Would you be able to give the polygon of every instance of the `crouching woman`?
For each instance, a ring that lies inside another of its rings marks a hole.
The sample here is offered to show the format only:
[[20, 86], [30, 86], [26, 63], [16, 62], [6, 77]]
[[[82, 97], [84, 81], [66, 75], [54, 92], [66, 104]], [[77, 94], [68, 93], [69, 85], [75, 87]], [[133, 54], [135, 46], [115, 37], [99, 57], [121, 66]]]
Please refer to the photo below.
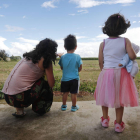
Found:
[[[16, 65], [11, 72], [6, 81], [2, 90], [4, 94], [6, 102], [11, 106], [15, 107], [16, 108], [16, 112], [12, 114], [13, 116], [17, 117], [21, 117], [25, 116], [24, 108], [30, 106], [32, 103], [32, 110], [37, 113], [41, 115], [42, 115], [49, 111], [52, 104], [53, 99], [52, 86], [53, 88], [55, 82], [53, 73], [53, 69], [52, 62], [56, 63], [55, 62], [56, 58], [57, 44], [55, 41], [47, 38], [41, 41], [40, 41], [38, 45], [36, 46], [34, 50], [27, 53], [23, 54], [23, 59], [16, 64]], [[44, 74], [45, 73], [47, 78], [47, 82], [42, 78]]]

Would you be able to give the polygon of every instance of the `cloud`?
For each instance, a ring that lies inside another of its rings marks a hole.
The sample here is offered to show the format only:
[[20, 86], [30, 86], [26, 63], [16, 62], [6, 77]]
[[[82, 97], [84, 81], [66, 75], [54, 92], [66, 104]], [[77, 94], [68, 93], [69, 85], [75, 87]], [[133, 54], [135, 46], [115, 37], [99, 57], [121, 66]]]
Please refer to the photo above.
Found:
[[130, 16], [133, 17], [140, 17], [140, 12], [138, 15]]
[[69, 0], [69, 2], [74, 3], [79, 6], [76, 7], [81, 8], [90, 8], [91, 7], [100, 5], [105, 4], [110, 4], [108, 5], [115, 4], [123, 4], [123, 6], [125, 6], [135, 2], [135, 0], [110, 0], [106, 1], [92, 0]]
[[34, 50], [32, 49], [36, 47], [35, 46], [40, 42], [37, 40], [31, 40], [23, 38], [18, 38], [18, 42], [12, 42], [10, 43], [10, 47], [8, 47], [5, 45], [5, 41], [8, 39], [1, 37], [0, 38], [0, 49], [4, 49], [9, 55], [10, 56], [12, 55], [17, 56], [21, 56], [24, 54], [22, 53], [28, 52], [32, 50]]
[[77, 13], [79, 14], [68, 14], [72, 16], [78, 15], [85, 14], [89, 13], [88, 12], [88, 10], [84, 9], [85, 10], [78, 10]]
[[10, 6], [7, 4], [3, 4], [4, 9], [5, 8], [8, 8]]
[[[108, 38], [108, 36], [104, 34], [100, 34], [94, 37], [95, 38], [90, 38], [86, 36], [81, 36], [79, 35], [75, 38], [77, 38], [77, 48], [75, 52], [76, 53], [80, 55], [82, 57], [98, 57], [99, 47], [100, 44], [103, 40], [104, 39]], [[38, 40], [29, 39], [21, 37], [15, 42], [11, 42], [9, 47], [8, 48], [5, 44], [5, 41], [7, 41], [7, 39], [2, 37], [0, 37], [0, 49], [4, 49], [10, 56], [13, 55], [18, 55], [22, 56], [23, 54], [23, 53], [31, 51], [39, 42]], [[138, 28], [132, 28], [128, 29], [126, 33], [120, 36], [128, 38], [130, 41], [140, 46], [140, 38], [139, 40], [140, 32], [140, 27], [136, 27]], [[58, 43], [58, 47], [57, 52], [62, 53], [66, 53], [66, 50], [64, 48], [64, 41], [62, 38], [55, 41]], [[140, 56], [140, 52], [139, 51], [138, 56]], [[82, 40], [83, 39], [85, 40]]]
[[123, 35], [121, 36], [128, 37], [126, 38], [130, 39], [130, 41], [138, 45], [140, 45], [140, 38], [139, 40], [140, 32], [140, 27], [135, 27], [137, 28], [132, 28], [128, 29], [128, 31]]
[[27, 17], [25, 16], [23, 16], [23, 19]]
[[15, 32], [24, 30], [24, 28], [14, 26], [6, 25], [5, 24], [6, 30], [6, 31], [11, 32]]
[[104, 34], [101, 34], [99, 35], [94, 38], [91, 38], [87, 40], [91, 40], [95, 42], [101, 42], [105, 39], [109, 37], [108, 36]]
[[77, 13], [79, 14], [69, 14], [70, 16], [74, 16], [83, 14], [87, 14], [88, 12], [88, 10], [84, 10], [86, 9], [82, 10], [78, 10]]
[[81, 39], [88, 38], [86, 36], [76, 36], [76, 39]]
[[4, 15], [0, 15], [0, 17], [4, 17]]
[[39, 43], [39, 41], [38, 40], [34, 40], [26, 39], [22, 37], [21, 37], [17, 39], [20, 40], [18, 41], [25, 43], [29, 43], [33, 45], [35, 45]]
[[0, 36], [0, 50], [4, 50], [3, 49], [7, 51], [10, 49], [3, 43], [7, 40], [7, 39]]
[[136, 23], [136, 21], [131, 22], [134, 23]]
[[78, 10], [79, 13], [84, 14], [88, 13], [88, 10]]
[[[140, 32], [140, 27], [135, 27], [137, 28], [132, 28], [128, 29], [128, 30], [123, 36], [127, 38], [132, 42], [140, 46], [140, 38], [139, 40]], [[140, 52], [136, 55], [139, 56], [140, 56]]]
[[[98, 57], [99, 47], [100, 44], [103, 40], [104, 39], [108, 38], [108, 36], [104, 34], [100, 34], [98, 35], [93, 38], [89, 39], [89, 37], [85, 37], [87, 38], [87, 41], [83, 42], [83, 41], [81, 42], [82, 39], [77, 41], [77, 48], [75, 52], [76, 53], [77, 53], [82, 57]], [[140, 46], [140, 42], [139, 38], [140, 34], [140, 27], [136, 27], [138, 28], [134, 28], [128, 29], [128, 30], [124, 35], [123, 33], [122, 37], [126, 37], [127, 38], [132, 42]], [[62, 53], [62, 52], [66, 53], [66, 51], [63, 46], [64, 46], [63, 40], [56, 40], [58, 44], [59, 48], [58, 46], [58, 52]], [[137, 56], [140, 56], [140, 52], [139, 52]], [[77, 37], [78, 39], [78, 36]]]
[[70, 14], [68, 15], [74, 16], [77, 14]]
[[103, 26], [99, 26], [99, 28], [105, 27]]
[[52, 1], [47, 1], [42, 4], [41, 6], [45, 8], [55, 8], [58, 7], [53, 4], [59, 0], [50, 0]]
[[[79, 38], [80, 39], [85, 38], [89, 38], [85, 36], [76, 36], [77, 40], [78, 40], [77, 43], [77, 48], [75, 52], [76, 53], [80, 55], [82, 57], [98, 57], [99, 46], [102, 40], [98, 40], [100, 39], [93, 41], [94, 40], [87, 42], [80, 42]], [[67, 53], [64, 47], [64, 40], [62, 39], [56, 40], [57, 44], [58, 42], [58, 47], [57, 52], [60, 53]]]

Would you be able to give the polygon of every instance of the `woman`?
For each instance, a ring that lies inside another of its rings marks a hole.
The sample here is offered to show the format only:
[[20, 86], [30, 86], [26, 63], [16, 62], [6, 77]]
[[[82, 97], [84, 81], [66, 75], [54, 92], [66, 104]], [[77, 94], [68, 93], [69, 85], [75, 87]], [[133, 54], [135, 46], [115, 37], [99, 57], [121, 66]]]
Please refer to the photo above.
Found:
[[[16, 112], [12, 115], [16, 117], [21, 117], [25, 116], [24, 107], [29, 107], [32, 103], [32, 110], [37, 113], [41, 115], [49, 111], [52, 104], [53, 99], [52, 88], [53, 87], [55, 82], [53, 72], [52, 60], [55, 64], [57, 47], [58, 46], [56, 42], [50, 39], [47, 38], [43, 40], [39, 42], [39, 43], [34, 50], [24, 54], [23, 55], [24, 58], [16, 64], [16, 65], [11, 72], [7, 79], [5, 83], [2, 91], [4, 94], [6, 102], [10, 105], [15, 107], [16, 108]], [[44, 75], [45, 72], [47, 78], [47, 82], [41, 77]]]

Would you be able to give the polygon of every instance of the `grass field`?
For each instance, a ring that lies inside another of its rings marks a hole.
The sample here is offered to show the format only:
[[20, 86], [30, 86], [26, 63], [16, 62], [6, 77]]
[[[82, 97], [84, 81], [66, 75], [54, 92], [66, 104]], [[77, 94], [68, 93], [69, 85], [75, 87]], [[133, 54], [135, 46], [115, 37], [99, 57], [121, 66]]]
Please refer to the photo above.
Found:
[[[99, 66], [98, 64], [98, 60], [83, 60], [83, 68], [81, 72], [80, 73], [80, 91], [88, 92], [93, 93], [94, 93], [95, 88], [97, 83], [97, 79], [100, 72]], [[1, 62], [0, 60], [0, 91], [2, 87], [2, 86], [11, 71], [16, 64], [18, 62], [12, 61], [14, 62]], [[56, 82], [55, 84], [54, 91], [60, 91], [60, 82], [62, 74], [62, 72], [58, 64], [58, 61], [55, 62], [57, 63], [53, 66], [54, 70], [54, 74]], [[136, 75], [135, 80], [135, 81], [137, 88], [138, 92], [140, 93], [140, 72]], [[137, 61], [140, 69], [140, 59], [137, 59]]]
[[[87, 84], [92, 85], [94, 88], [96, 85], [97, 79], [100, 72], [98, 64], [98, 61], [96, 60], [83, 60], [83, 68], [81, 72], [80, 73], [80, 80], [81, 84], [84, 83], [86, 84], [84, 85], [87, 86]], [[0, 89], [1, 89], [3, 84], [11, 71], [16, 64], [17, 62], [14, 61], [10, 62], [1, 62], [0, 60]], [[58, 64], [58, 61], [55, 62], [57, 63], [53, 66], [54, 70], [54, 74], [56, 81], [60, 82], [62, 76], [62, 72]], [[59, 90], [60, 89], [59, 84], [61, 84], [56, 82], [55, 90]], [[83, 84], [83, 90], [87, 91], [86, 90], [86, 87], [85, 88]], [[91, 90], [92, 92], [92, 89]]]

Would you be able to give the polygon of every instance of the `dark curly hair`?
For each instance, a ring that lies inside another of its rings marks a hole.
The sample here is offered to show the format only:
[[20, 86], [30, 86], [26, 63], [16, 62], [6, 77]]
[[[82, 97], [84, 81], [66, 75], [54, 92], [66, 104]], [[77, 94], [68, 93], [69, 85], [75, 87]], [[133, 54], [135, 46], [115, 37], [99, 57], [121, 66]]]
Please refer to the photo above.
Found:
[[55, 65], [56, 56], [57, 46], [58, 46], [56, 42], [50, 39], [47, 38], [39, 42], [39, 44], [35, 46], [37, 47], [33, 48], [35, 49], [31, 51], [27, 53], [27, 52], [23, 54], [23, 57], [27, 59], [25, 60], [33, 60], [31, 61], [35, 64], [36, 63], [38, 63], [38, 62], [41, 58], [42, 56], [44, 59], [43, 66], [44, 68], [48, 68], [49, 66], [52, 62], [53, 61]]
[[67, 36], [64, 40], [64, 46], [66, 49], [66, 50], [70, 51], [68, 50], [73, 50], [77, 45], [77, 41], [75, 36], [70, 34], [70, 35]]
[[125, 33], [127, 30], [127, 28], [129, 28], [131, 24], [130, 25], [130, 21], [126, 20], [125, 20], [124, 16], [118, 13], [111, 15], [107, 20], [105, 23], [105, 25], [102, 29], [103, 33], [108, 35], [109, 36], [115, 36], [115, 37]]

